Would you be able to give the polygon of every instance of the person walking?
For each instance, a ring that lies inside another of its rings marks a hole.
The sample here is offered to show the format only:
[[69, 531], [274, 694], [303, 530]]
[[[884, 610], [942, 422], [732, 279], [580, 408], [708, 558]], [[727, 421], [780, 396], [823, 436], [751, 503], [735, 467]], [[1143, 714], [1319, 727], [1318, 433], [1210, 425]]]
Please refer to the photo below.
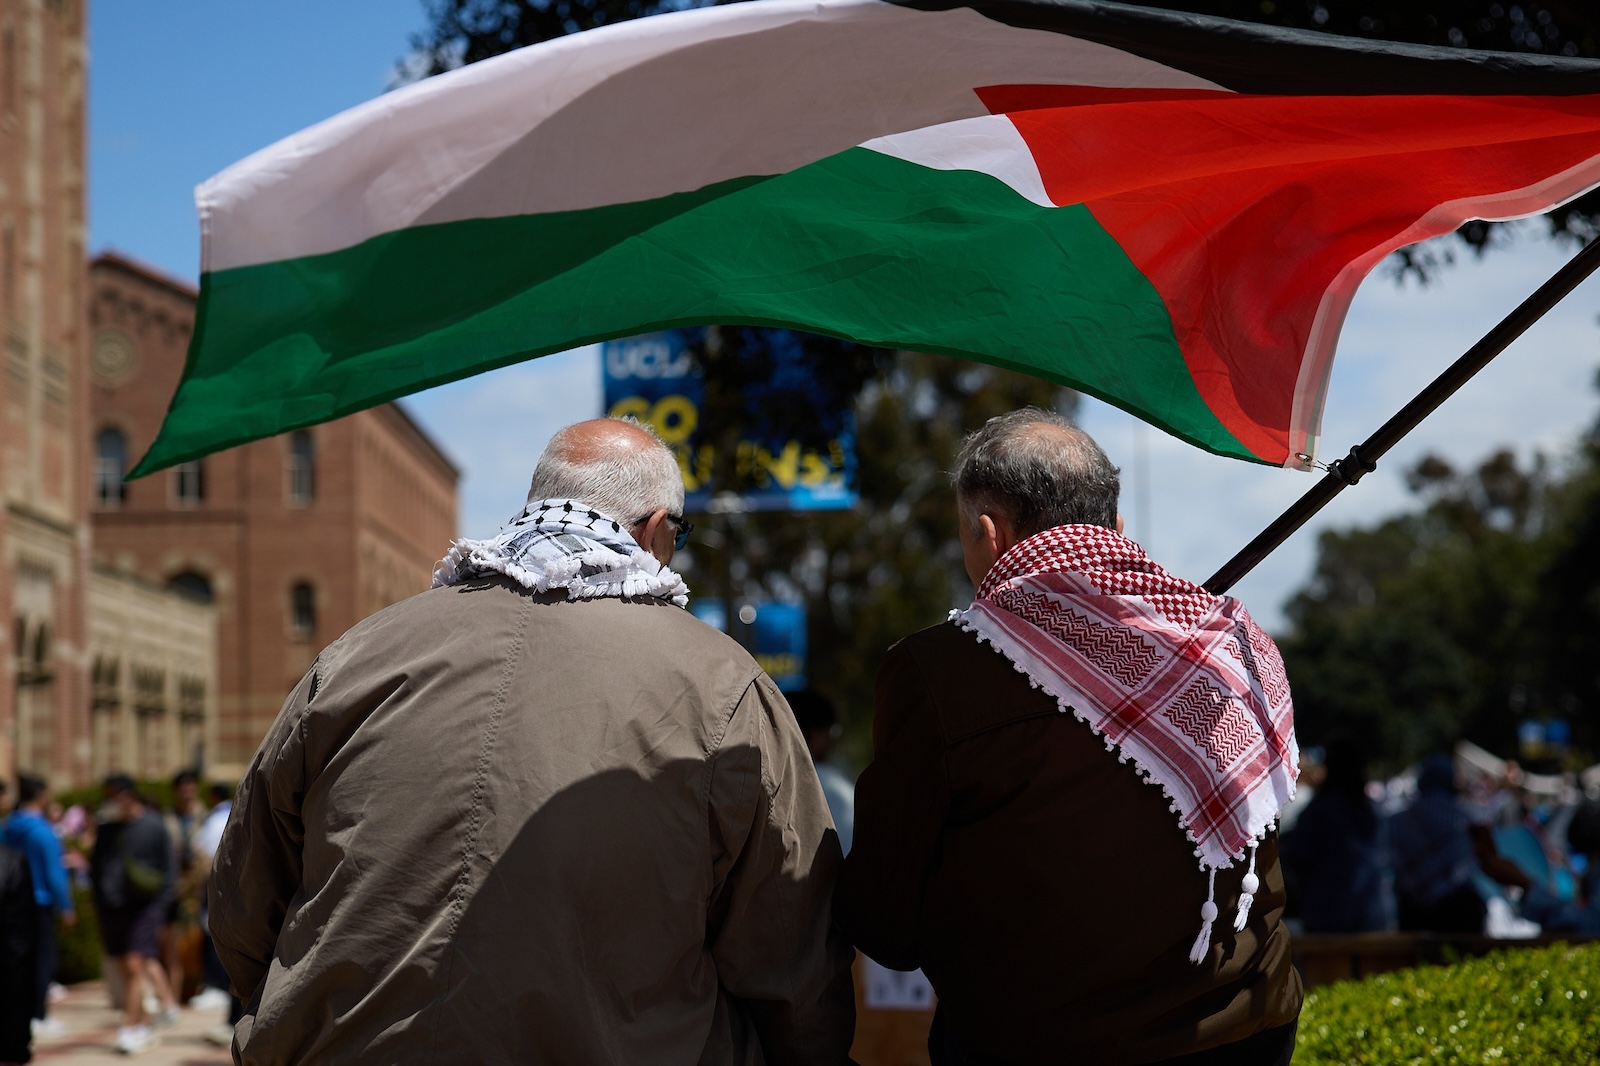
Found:
[[207, 868], [202, 868], [197, 859], [193, 839], [207, 813], [199, 797], [199, 774], [194, 768], [183, 768], [171, 778], [173, 804], [163, 818], [174, 850], [175, 886], [165, 917], [162, 945], [163, 961], [174, 996], [180, 1005], [186, 1001], [185, 986], [190, 975], [186, 959], [191, 964], [201, 956], [200, 906], [199, 895], [203, 890]]
[[[91, 880], [105, 953], [120, 970], [124, 983], [123, 1024], [116, 1035], [115, 1048], [128, 1055], [143, 1052], [158, 1042], [153, 1028], [177, 1023], [177, 1004], [162, 963], [161, 932], [176, 880], [174, 852], [162, 816], [145, 801], [127, 774], [113, 774], [104, 781], [104, 795], [114, 817], [99, 828], [91, 861]], [[145, 1010], [145, 988], [147, 981], [160, 1006], [153, 1018]]]
[[59, 1036], [66, 1029], [59, 1021], [48, 1016], [50, 986], [53, 981], [58, 961], [57, 920], [69, 927], [76, 924], [76, 915], [59, 839], [45, 812], [51, 796], [44, 778], [22, 773], [18, 779], [18, 805], [7, 819], [3, 831], [3, 842], [27, 857], [38, 914], [34, 926], [36, 939], [34, 955], [36, 970], [31, 1004], [33, 1033], [40, 1036]]
[[28, 860], [22, 852], [0, 842], [0, 1066], [13, 1066], [31, 1061], [31, 1026], [36, 978], [35, 952], [37, 941], [38, 908]]

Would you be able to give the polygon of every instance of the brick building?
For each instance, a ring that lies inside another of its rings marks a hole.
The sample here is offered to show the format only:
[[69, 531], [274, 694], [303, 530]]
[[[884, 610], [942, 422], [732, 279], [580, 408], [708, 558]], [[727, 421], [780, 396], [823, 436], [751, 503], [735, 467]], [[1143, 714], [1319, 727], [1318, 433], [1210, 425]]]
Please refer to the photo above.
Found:
[[84, 8], [77, 0], [0, 0], [0, 341], [5, 365], [0, 380], [0, 615], [4, 676], [0, 685], [0, 767], [31, 769], [76, 782], [89, 773], [90, 753], [86, 602], [88, 533], [81, 433], [86, 409], [82, 370], [85, 215], [85, 83]]
[[123, 485], [120, 477], [153, 439], [183, 367], [197, 299], [192, 289], [124, 258], [108, 253], [89, 266], [89, 429], [94, 464], [90, 497], [95, 567], [174, 589], [215, 605], [218, 617], [218, 727], [207, 770], [220, 777], [240, 772], [292, 687], [322, 647], [366, 614], [429, 587], [432, 567], [456, 533], [456, 468], [398, 405], [388, 404], [324, 425], [245, 445]]

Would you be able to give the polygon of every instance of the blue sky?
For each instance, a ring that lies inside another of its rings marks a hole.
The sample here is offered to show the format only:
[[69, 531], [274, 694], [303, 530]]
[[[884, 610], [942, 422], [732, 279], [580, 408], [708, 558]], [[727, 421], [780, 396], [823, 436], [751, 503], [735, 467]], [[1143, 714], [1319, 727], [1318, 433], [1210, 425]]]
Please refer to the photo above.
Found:
[[[277, 139], [383, 92], [425, 20], [417, 0], [98, 0], [90, 6], [90, 246], [118, 250], [191, 283], [198, 275], [199, 240], [191, 189], [218, 170]], [[1599, 282], [1591, 280], [1399, 446], [1372, 476], [1342, 495], [1311, 528], [1297, 535], [1236, 589], [1269, 628], [1281, 625], [1281, 604], [1309, 574], [1318, 529], [1364, 523], [1406, 507], [1402, 469], [1430, 451], [1465, 466], [1504, 444], [1523, 453], [1564, 451], [1600, 410], [1593, 382], [1600, 361]], [[1469, 257], [1427, 289], [1375, 276], [1363, 285], [1341, 338], [1324, 426], [1324, 459], [1334, 459], [1366, 436], [1552, 272], [1571, 251], [1542, 238], [1542, 223], [1527, 223], [1511, 249], [1477, 261]], [[1095, 401], [1084, 401], [1080, 418], [1123, 469], [1129, 531], [1176, 573], [1202, 581], [1308, 487], [1312, 477], [1210, 457]], [[469, 535], [486, 535], [519, 506], [534, 459], [555, 427], [600, 411], [599, 369], [592, 353], [579, 351], [526, 364], [415, 396], [407, 405], [463, 468], [461, 525]]]

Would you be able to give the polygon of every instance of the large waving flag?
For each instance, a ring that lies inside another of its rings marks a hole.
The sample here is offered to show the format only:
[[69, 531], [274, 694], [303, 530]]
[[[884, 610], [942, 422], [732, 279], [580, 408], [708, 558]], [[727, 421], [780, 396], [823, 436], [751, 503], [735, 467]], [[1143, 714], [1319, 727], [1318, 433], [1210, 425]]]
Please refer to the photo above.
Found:
[[1544, 211], [1600, 182], [1600, 65], [1590, 61], [1392, 45], [1083, 0], [762, 0], [646, 18], [537, 45], [398, 90], [295, 135], [240, 162], [198, 188], [204, 243], [200, 306], [187, 367], [164, 426], [136, 475], [244, 441], [325, 420], [433, 385], [595, 340], [692, 323], [792, 326], [883, 346], [951, 354], [1035, 374], [1103, 398], [1208, 450], [1265, 463], [1303, 466], [1313, 456], [1336, 337], [1357, 283], [1387, 252], [1476, 218], [1502, 219]]

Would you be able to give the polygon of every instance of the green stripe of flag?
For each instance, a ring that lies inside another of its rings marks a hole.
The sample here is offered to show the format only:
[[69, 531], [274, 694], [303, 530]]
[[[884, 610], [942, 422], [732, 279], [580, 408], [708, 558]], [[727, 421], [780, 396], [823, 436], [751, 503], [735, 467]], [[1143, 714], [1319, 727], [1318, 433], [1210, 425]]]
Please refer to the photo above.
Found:
[[1158, 293], [1084, 207], [1044, 208], [1025, 199], [994, 177], [969, 171], [937, 171], [864, 149], [853, 149], [778, 177], [740, 179], [661, 199], [564, 213], [447, 223], [388, 233], [343, 251], [204, 275], [189, 368], [162, 431], [133, 476], [259, 437], [335, 418], [411, 392], [582, 343], [649, 330], [710, 322], [797, 327], [888, 347], [950, 354], [1038, 375], [1109, 400], [1193, 443], [1224, 455], [1255, 459], [1214, 417], [1195, 389]]

